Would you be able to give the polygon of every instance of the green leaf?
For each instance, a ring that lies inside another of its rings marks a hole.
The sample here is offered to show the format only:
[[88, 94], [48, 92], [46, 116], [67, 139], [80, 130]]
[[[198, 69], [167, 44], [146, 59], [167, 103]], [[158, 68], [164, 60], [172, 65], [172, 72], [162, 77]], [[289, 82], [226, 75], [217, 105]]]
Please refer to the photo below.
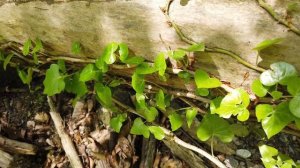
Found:
[[23, 84], [27, 84], [27, 75], [25, 71], [18, 69], [17, 68], [18, 75], [23, 83]]
[[274, 100], [277, 100], [281, 98], [283, 94], [282, 92], [278, 91], [272, 91], [270, 94]]
[[76, 94], [76, 98], [79, 98], [87, 93], [88, 91], [86, 84], [84, 82], [80, 81], [80, 76], [79, 72], [78, 72], [73, 75], [69, 77], [65, 78], [65, 90], [70, 93]]
[[59, 59], [57, 63], [61, 72], [65, 73], [66, 71], [65, 63], [64, 60], [60, 59]]
[[165, 135], [164, 132], [160, 127], [156, 126], [150, 126], [148, 127], [150, 132], [153, 134], [156, 139], [160, 140], [164, 139]]
[[139, 64], [136, 68], [135, 73], [144, 75], [153, 73], [157, 71], [155, 67], [151, 66], [147, 63], [143, 63]]
[[205, 50], [205, 44], [203, 43], [197, 43], [199, 44], [194, 44], [189, 47], [185, 49], [181, 49], [188, 52], [192, 52], [201, 51], [201, 52]]
[[186, 53], [185, 51], [178, 49], [180, 50], [170, 51], [168, 53], [169, 57], [171, 57], [173, 59], [179, 61], [177, 60], [181, 60], [185, 57]]
[[255, 109], [256, 115], [258, 122], [262, 122], [260, 121], [264, 119], [273, 113], [273, 107], [271, 105], [267, 104], [260, 104], [258, 105], [257, 105]]
[[222, 83], [217, 79], [215, 78], [210, 78], [208, 74], [204, 71], [202, 70], [198, 70], [195, 72], [195, 76], [194, 76], [197, 87], [198, 88], [215, 88], [221, 86]]
[[204, 96], [208, 96], [209, 94], [209, 90], [205, 88], [197, 88], [195, 91], [197, 95]]
[[64, 77], [60, 74], [59, 70], [59, 66], [56, 64], [51, 64], [50, 68], [46, 71], [45, 80], [43, 81], [44, 87], [44, 94], [47, 94], [48, 96], [52, 96], [59, 93], [64, 90], [65, 86]]
[[292, 98], [289, 103], [289, 108], [292, 114], [297, 117], [300, 118], [300, 94], [298, 94], [298, 95]]
[[126, 116], [125, 112], [124, 114], [119, 114], [115, 117], [110, 120], [110, 126], [115, 132], [119, 133], [124, 121], [126, 121], [127, 114]]
[[249, 117], [249, 112], [247, 109], [248, 104], [249, 106], [250, 100], [248, 93], [242, 89], [235, 89], [224, 97], [221, 102], [220, 107], [214, 111], [222, 117], [225, 118], [229, 118], [232, 116], [230, 115], [239, 116], [236, 118], [240, 121], [246, 121]]
[[137, 93], [143, 93], [144, 89], [145, 82], [144, 79], [144, 75], [139, 75], [141, 74], [134, 73], [132, 76], [132, 80], [131, 84], [133, 88], [136, 92]]
[[22, 52], [24, 56], [25, 54], [25, 56], [29, 54], [30, 48], [32, 46], [31, 41], [31, 39], [28, 39], [24, 44]]
[[295, 96], [300, 93], [300, 84], [299, 86], [300, 82], [300, 77], [292, 77], [288, 79], [287, 85], [287, 89], [290, 94], [294, 96]]
[[233, 133], [237, 136], [241, 137], [245, 137], [249, 135], [249, 131], [247, 127], [245, 125], [239, 124], [234, 124], [230, 125], [230, 127]]
[[215, 114], [217, 109], [220, 107], [223, 97], [217, 97], [211, 101], [210, 104], [210, 110], [211, 114]]
[[[262, 126], [268, 138], [270, 138], [278, 133], [287, 125], [292, 121], [294, 120], [294, 116], [290, 113], [287, 102], [282, 102], [274, 109], [268, 113], [266, 110], [270, 107], [265, 106], [265, 109], [263, 109], [264, 111], [259, 118], [262, 118]], [[269, 114], [267, 117], [263, 118], [267, 113]]]
[[254, 94], [255, 93], [258, 97], [262, 97], [266, 96], [267, 92], [268, 94], [268, 91], [262, 84], [259, 79], [255, 79], [252, 84], [251, 87], [251, 88]]
[[121, 62], [123, 62], [127, 59], [129, 51], [128, 48], [127, 44], [123, 43], [120, 43], [119, 46], [119, 54]]
[[165, 72], [165, 71], [167, 67], [164, 55], [164, 53], [159, 53], [156, 57], [154, 61], [154, 66], [160, 76], [164, 76]]
[[295, 120], [295, 124], [298, 129], [300, 129], [300, 119], [296, 118]]
[[178, 73], [178, 77], [184, 80], [186, 83], [190, 81], [190, 80], [193, 76], [193, 75], [186, 71], [181, 71]]
[[94, 64], [89, 64], [85, 66], [82, 71], [81, 71], [79, 80], [83, 82], [86, 82], [92, 80], [97, 80], [101, 79], [102, 75], [100, 71], [99, 73], [99, 70], [97, 70]]
[[33, 60], [36, 65], [38, 64], [38, 58], [36, 53], [33, 53], [32, 56], [33, 56]]
[[167, 110], [164, 108], [166, 108], [165, 101], [165, 97], [163, 91], [161, 89], [157, 92], [159, 93], [156, 93], [156, 97], [155, 98], [157, 107], [160, 109], [165, 110], [163, 111]]
[[278, 155], [278, 150], [276, 148], [269, 146], [265, 145], [261, 145], [260, 147], [259, 145], [259, 150], [262, 157], [265, 158], [273, 158], [273, 157]]
[[154, 107], [150, 107], [149, 109], [147, 108], [144, 112], [145, 119], [149, 122], [153, 122], [156, 118], [158, 116], [158, 112], [156, 108]]
[[269, 67], [272, 69], [263, 72], [260, 76], [260, 80], [262, 84], [266, 86], [270, 86], [274, 85], [278, 83], [285, 85], [286, 85], [289, 78], [295, 76], [299, 75], [298, 74], [294, 66], [291, 65], [285, 62], [276, 62], [278, 63], [274, 63]]
[[43, 48], [41, 40], [38, 38], [36, 38], [35, 42], [35, 46], [32, 51], [32, 55], [33, 54], [38, 52]]
[[139, 108], [143, 109], [147, 108], [145, 101], [145, 97], [143, 93], [136, 93], [136, 97], [135, 95], [138, 104], [139, 106]]
[[107, 107], [111, 107], [112, 105], [112, 95], [111, 91], [109, 87], [105, 86], [101, 83], [96, 83], [94, 87], [95, 87], [95, 90], [97, 95], [101, 102], [100, 103], [105, 106]]
[[103, 56], [100, 56], [95, 62], [96, 67], [102, 71], [104, 73], [108, 71], [108, 65], [105, 63], [104, 58]]
[[170, 120], [171, 126], [172, 131], [174, 131], [180, 128], [183, 124], [183, 120], [180, 115], [176, 113], [172, 113], [172, 114], [168, 116], [169, 120]]
[[276, 38], [274, 39], [268, 39], [263, 41], [257, 45], [256, 46], [256, 47], [252, 49], [254, 50], [260, 51], [271, 46], [275, 44], [277, 44], [283, 40], [282, 38]]
[[144, 124], [141, 118], [136, 118], [134, 121], [134, 122], [131, 128], [130, 133], [136, 135], [142, 135], [146, 138], [149, 138], [150, 134], [148, 127]]
[[190, 108], [186, 110], [186, 118], [189, 129], [193, 121], [197, 114], [197, 109], [195, 108]]
[[109, 84], [109, 87], [116, 87], [122, 84], [122, 80], [118, 79], [116, 79], [112, 80]]
[[198, 129], [197, 130], [197, 136], [201, 141], [205, 141], [212, 137], [217, 137], [223, 142], [231, 142], [234, 136], [234, 135], [230, 127], [230, 125], [227, 121], [222, 118], [218, 117], [218, 115], [210, 114], [206, 114], [200, 124]]
[[74, 42], [72, 43], [71, 52], [74, 54], [79, 54], [81, 51], [81, 47], [80, 42]]
[[138, 65], [142, 63], [142, 61], [143, 63], [145, 59], [143, 57], [137, 56], [132, 56], [134, 57], [130, 57], [123, 61], [125, 63], [131, 65]]
[[3, 69], [6, 70], [6, 68], [12, 57], [14, 56], [13, 53], [10, 53], [5, 59], [3, 63]]
[[117, 43], [113, 42], [109, 44], [108, 44], [104, 50], [104, 54], [103, 52], [102, 56], [104, 59], [105, 63], [109, 64], [113, 64], [116, 60], [116, 56], [115, 53], [118, 48], [119, 45]]

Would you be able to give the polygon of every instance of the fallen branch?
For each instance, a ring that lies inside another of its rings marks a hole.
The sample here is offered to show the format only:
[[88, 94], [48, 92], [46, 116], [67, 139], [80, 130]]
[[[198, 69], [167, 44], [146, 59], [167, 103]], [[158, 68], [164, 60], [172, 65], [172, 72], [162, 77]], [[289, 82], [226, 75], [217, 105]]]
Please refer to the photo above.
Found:
[[10, 167], [11, 164], [13, 160], [13, 155], [12, 157], [9, 153], [3, 152], [5, 151], [0, 150], [0, 162], [1, 168], [6, 168]]
[[271, 16], [272, 17], [281, 24], [285, 26], [290, 30], [294, 32], [295, 34], [300, 35], [300, 31], [294, 24], [290, 23], [285, 19], [282, 18], [277, 14], [276, 13], [272, 7], [263, 0], [257, 0], [258, 4], [270, 14]]
[[56, 110], [51, 98], [48, 96], [47, 95], [48, 102], [50, 109], [50, 115], [53, 121], [58, 134], [61, 140], [61, 143], [64, 150], [69, 160], [72, 167], [75, 168], [82, 168], [83, 166], [78, 155], [74, 145], [71, 139], [67, 133], [65, 132], [63, 124], [63, 121], [60, 115]]
[[14, 140], [9, 139], [0, 135], [0, 148], [4, 150], [5, 151], [18, 154], [31, 155], [35, 155], [37, 151], [37, 147], [31, 144], [25, 143], [26, 142], [21, 142]]

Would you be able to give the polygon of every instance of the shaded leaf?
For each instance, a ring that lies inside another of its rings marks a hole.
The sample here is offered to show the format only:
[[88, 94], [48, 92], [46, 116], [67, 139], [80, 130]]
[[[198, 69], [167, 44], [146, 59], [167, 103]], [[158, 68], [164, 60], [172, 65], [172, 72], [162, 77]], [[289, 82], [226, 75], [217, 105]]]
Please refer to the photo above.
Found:
[[109, 87], [116, 87], [122, 84], [122, 81], [119, 79], [115, 79], [113, 80], [109, 83]]
[[212, 137], [218, 137], [221, 141], [226, 142], [231, 142], [234, 136], [234, 135], [230, 127], [230, 125], [227, 121], [222, 118], [218, 117], [218, 115], [210, 114], [206, 114], [200, 124], [198, 129], [197, 130], [197, 136], [201, 141], [205, 141]]
[[251, 87], [251, 88], [254, 94], [255, 93], [258, 97], [262, 97], [266, 96], [266, 95], [268, 92], [267, 88], [265, 88], [262, 84], [259, 79], [255, 79], [252, 84]]
[[134, 57], [130, 57], [123, 61], [125, 63], [131, 65], [138, 65], [142, 63], [142, 61], [143, 63], [145, 59], [142, 57], [136, 56], [132, 56]]
[[282, 92], [278, 91], [272, 91], [270, 94], [274, 100], [277, 100], [281, 98], [283, 94]]
[[126, 121], [126, 119], [127, 115], [125, 114], [118, 114], [118, 115], [110, 120], [110, 126], [115, 132], [119, 133], [124, 121]]
[[143, 63], [139, 64], [136, 68], [135, 73], [144, 75], [153, 73], [157, 71], [155, 67], [151, 66], [147, 63]]
[[59, 71], [59, 66], [56, 64], [51, 64], [50, 68], [46, 71], [45, 80], [43, 81], [44, 87], [44, 94], [47, 94], [48, 96], [52, 96], [59, 93], [64, 90], [65, 87], [64, 76], [61, 75]]
[[157, 92], [159, 93], [156, 93], [156, 97], [155, 98], [157, 107], [163, 110], [167, 110], [164, 108], [166, 107], [165, 102], [165, 97], [163, 91], [161, 89]]
[[209, 94], [209, 90], [205, 88], [197, 88], [195, 91], [197, 95], [204, 96], [208, 96]]
[[95, 62], [96, 67], [104, 73], [108, 71], [108, 66], [104, 60], [104, 57], [102, 56], [100, 56]]
[[144, 89], [145, 82], [144, 79], [144, 75], [139, 75], [141, 74], [134, 73], [132, 76], [132, 80], [131, 84], [133, 88], [136, 92], [137, 93], [143, 93]]
[[67, 92], [75, 94], [77, 98], [78, 98], [86, 94], [88, 90], [86, 84], [84, 82], [80, 81], [80, 75], [78, 72], [73, 75], [69, 77], [65, 78], [65, 89]]
[[100, 102], [103, 106], [110, 107], [112, 106], [112, 95], [111, 91], [109, 87], [105, 86], [101, 83], [96, 83], [94, 87], [97, 95], [101, 102]]
[[161, 140], [165, 137], [164, 131], [159, 127], [157, 126], [150, 126], [148, 127], [150, 132], [153, 134], [156, 139]]
[[176, 113], [172, 113], [172, 114], [168, 116], [169, 120], [170, 120], [171, 126], [172, 131], [174, 131], [180, 128], [183, 124], [183, 120], [180, 115]]
[[6, 70], [6, 68], [12, 57], [14, 56], [13, 53], [10, 53], [4, 60], [3, 65], [3, 69]]
[[288, 79], [287, 85], [287, 89], [290, 94], [294, 96], [295, 96], [300, 93], [300, 77], [292, 77]]
[[185, 111], [186, 113], [186, 118], [189, 129], [191, 125], [194, 120], [195, 116], [196, 118], [197, 113], [197, 109], [193, 108], [190, 108]]
[[38, 38], [36, 38], [35, 42], [35, 46], [32, 51], [32, 55], [33, 54], [38, 52], [43, 48], [41, 40]]
[[101, 72], [98, 71], [100, 70], [97, 70], [94, 64], [89, 64], [85, 66], [82, 71], [81, 71], [79, 80], [83, 82], [86, 82], [92, 80], [98, 80], [102, 78], [102, 76]]
[[64, 73], [66, 72], [66, 69], [64, 60], [60, 59], [59, 59], [57, 63], [58, 67], [59, 65], [59, 70]]
[[293, 115], [299, 118], [300, 118], [300, 94], [297, 95], [290, 100], [289, 105], [289, 109]]
[[155, 68], [158, 72], [160, 76], [164, 76], [165, 72], [165, 71], [167, 67], [164, 55], [164, 53], [159, 53], [156, 57], [154, 61], [154, 66]]
[[249, 131], [247, 127], [247, 126], [240, 124], [234, 124], [230, 125], [230, 127], [233, 133], [237, 136], [241, 137], [245, 137], [249, 135]]
[[74, 42], [72, 43], [71, 52], [74, 54], [79, 54], [81, 51], [81, 47], [80, 42]]

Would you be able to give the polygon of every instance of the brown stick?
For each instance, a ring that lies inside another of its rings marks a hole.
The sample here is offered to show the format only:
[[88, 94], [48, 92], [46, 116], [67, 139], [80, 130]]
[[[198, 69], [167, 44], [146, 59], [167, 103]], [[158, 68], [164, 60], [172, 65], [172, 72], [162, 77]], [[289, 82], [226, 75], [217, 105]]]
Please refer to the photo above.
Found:
[[10, 167], [11, 164], [13, 160], [13, 155], [12, 157], [9, 153], [3, 152], [5, 151], [0, 150], [0, 164], [2, 168], [6, 168]]
[[31, 155], [35, 155], [37, 151], [37, 147], [31, 144], [25, 143], [26, 142], [21, 142], [14, 140], [9, 139], [4, 137], [0, 135], [0, 148], [8, 152], [19, 154]]
[[72, 167], [75, 168], [82, 168], [83, 166], [78, 155], [74, 145], [71, 139], [67, 133], [65, 132], [63, 124], [63, 121], [60, 115], [56, 110], [51, 98], [48, 96], [47, 96], [49, 107], [50, 105], [50, 115], [53, 121], [58, 134], [61, 140], [62, 146], [69, 160]]

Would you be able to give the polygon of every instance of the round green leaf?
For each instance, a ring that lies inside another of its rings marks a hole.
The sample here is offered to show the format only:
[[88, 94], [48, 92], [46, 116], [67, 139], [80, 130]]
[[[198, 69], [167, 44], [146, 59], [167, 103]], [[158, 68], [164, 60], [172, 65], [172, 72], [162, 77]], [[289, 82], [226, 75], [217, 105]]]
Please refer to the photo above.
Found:
[[104, 73], [108, 71], [108, 66], [106, 62], [104, 60], [104, 56], [100, 56], [95, 62], [96, 67]]
[[150, 107], [148, 110], [148, 108], [144, 111], [144, 115], [147, 121], [149, 122], [153, 122], [156, 118], [158, 114], [158, 112], [156, 108], [154, 107]]
[[115, 131], [118, 133], [119, 133], [124, 121], [126, 121], [126, 116], [127, 118], [126, 114], [118, 114], [118, 115], [110, 120], [110, 127]]
[[157, 71], [157, 69], [155, 67], [151, 66], [147, 63], [142, 63], [138, 65], [135, 71], [135, 73], [144, 75], [153, 73]]
[[297, 72], [294, 66], [291, 65], [285, 62], [278, 62], [277, 63], [273, 63], [270, 67], [271, 69], [264, 72], [260, 75], [260, 80], [262, 84], [266, 86], [270, 86], [274, 85], [278, 83], [285, 85], [287, 84], [287, 81], [289, 77], [297, 76]]
[[45, 80], [43, 81], [44, 87], [44, 93], [48, 95], [48, 96], [52, 96], [58, 93], [59, 93], [64, 90], [65, 86], [64, 77], [60, 74], [59, 70], [59, 66], [56, 64], [51, 64], [50, 68], [46, 71]]
[[274, 100], [277, 100], [281, 98], [283, 94], [282, 92], [278, 91], [272, 91], [270, 94]]
[[190, 108], [186, 110], [186, 118], [189, 129], [193, 121], [197, 114], [197, 109], [193, 108]]
[[218, 117], [218, 115], [210, 114], [206, 114], [200, 124], [198, 129], [197, 130], [197, 136], [201, 141], [205, 141], [212, 137], [218, 137], [221, 141], [226, 142], [231, 142], [234, 136], [234, 135], [230, 127], [230, 125], [227, 121], [222, 118]]
[[268, 91], [262, 84], [259, 79], [255, 79], [252, 84], [251, 87], [251, 88], [253, 92], [254, 93], [259, 97], [264, 97], [268, 92]]
[[224, 98], [222, 97], [217, 97], [211, 101], [210, 104], [210, 110], [211, 114], [217, 113], [216, 112], [216, 110], [220, 107], [222, 99]]
[[101, 71], [100, 73], [99, 70], [97, 70], [94, 64], [89, 64], [85, 66], [82, 71], [81, 71], [79, 80], [83, 82], [85, 82], [95, 79], [93, 80], [97, 80], [102, 77]]
[[259, 123], [262, 119], [264, 119], [269, 116], [269, 115], [273, 113], [273, 107], [271, 105], [267, 104], [260, 104], [258, 105], [257, 105], [255, 110], [256, 112], [256, 116]]
[[168, 53], [169, 57], [173, 58], [175, 60], [181, 60], [185, 57], [186, 53], [185, 51], [178, 49], [180, 50], [170, 51]]
[[230, 127], [233, 133], [237, 136], [241, 137], [245, 137], [249, 135], [249, 131], [247, 127], [247, 126], [240, 124], [234, 124], [230, 125]]
[[148, 127], [145, 125], [141, 118], [137, 118], [135, 119], [130, 131], [131, 134], [139, 135], [143, 135], [145, 138], [149, 138], [150, 134]]
[[156, 57], [154, 61], [154, 66], [160, 76], [164, 76], [165, 72], [165, 71], [167, 67], [165, 59], [164, 53], [159, 53]]
[[183, 124], [183, 120], [180, 115], [176, 113], [172, 113], [172, 114], [168, 116], [169, 120], [170, 120], [171, 126], [172, 131], [174, 131], [180, 128]]
[[112, 106], [112, 95], [111, 91], [109, 87], [105, 86], [101, 83], [96, 83], [94, 87], [97, 95], [101, 102], [100, 102], [103, 106], [110, 107]]
[[290, 100], [289, 104], [289, 108], [292, 114], [297, 117], [300, 118], [300, 94], [296, 96]]
[[273, 156], [277, 156], [278, 154], [278, 150], [276, 148], [269, 146], [265, 145], [261, 145], [260, 147], [259, 145], [259, 150], [262, 157], [265, 158], [272, 158]]
[[300, 93], [300, 77], [292, 77], [288, 79], [287, 85], [287, 89], [290, 94], [294, 96]]
[[215, 78], [210, 78], [208, 74], [204, 71], [202, 70], [198, 70], [195, 72], [195, 76], [194, 76], [197, 87], [198, 88], [215, 88], [221, 86], [222, 83], [217, 79]]
[[133, 88], [136, 92], [137, 93], [143, 93], [144, 89], [145, 82], [144, 79], [144, 75], [139, 75], [141, 74], [134, 73], [132, 76], [132, 81], [131, 83]]
[[157, 126], [150, 126], [148, 127], [150, 132], [153, 134], [156, 139], [161, 140], [165, 137], [164, 131], [159, 127]]
[[209, 94], [209, 90], [205, 88], [198, 88], [195, 90], [196, 94], [197, 94], [201, 96], [208, 96]]
[[80, 97], [84, 95], [88, 91], [87, 87], [85, 83], [79, 80], [80, 76], [80, 75], [78, 72], [73, 75], [69, 77], [65, 78], [65, 89], [66, 91], [71, 93], [76, 94], [76, 97]]
[[144, 60], [144, 58], [142, 57], [137, 56], [133, 56], [133, 57], [128, 58], [125, 60], [123, 62], [130, 65], [137, 65], [141, 64]]

